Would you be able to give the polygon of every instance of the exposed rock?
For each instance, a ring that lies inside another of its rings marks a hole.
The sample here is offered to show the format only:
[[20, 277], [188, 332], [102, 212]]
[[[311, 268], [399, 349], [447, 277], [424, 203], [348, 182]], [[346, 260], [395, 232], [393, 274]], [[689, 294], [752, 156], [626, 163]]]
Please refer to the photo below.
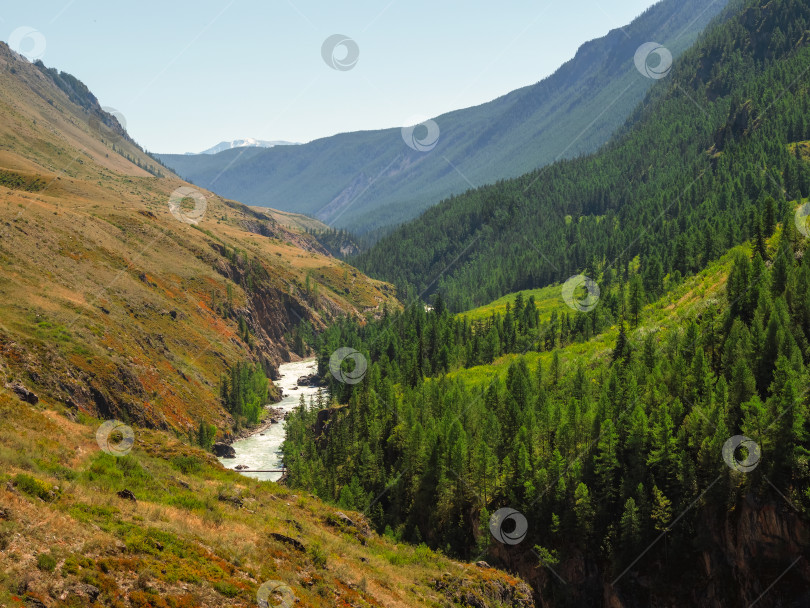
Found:
[[441, 578], [434, 582], [435, 588], [456, 604], [478, 608], [488, 608], [496, 606], [507, 606], [513, 608], [534, 608], [535, 605], [531, 589], [526, 583], [519, 581], [499, 580], [498, 578], [474, 579], [444, 573]]
[[345, 524], [352, 527], [357, 527], [354, 521], [345, 514], [343, 512], [339, 512], [337, 513], [336, 514], [337, 518]]
[[318, 382], [318, 378], [317, 374], [312, 374], [299, 377], [297, 381], [298, 386], [315, 386]]
[[133, 502], [138, 502], [133, 492], [128, 489], [124, 489], [116, 493], [119, 497], [123, 499], [130, 500]]
[[299, 551], [304, 552], [306, 551], [305, 547], [300, 541], [279, 533], [272, 532], [270, 535], [273, 538], [278, 541], [289, 545]]
[[235, 458], [236, 454], [235, 449], [231, 446], [222, 442], [218, 442], [213, 445], [213, 451], [216, 456], [223, 458]]
[[248, 469], [249, 467], [245, 465], [237, 465], [234, 469], [240, 471]]
[[481, 568], [491, 568], [491, 567], [487, 562], [482, 560], [483, 561], [478, 561], [474, 564], [478, 567]]
[[241, 508], [243, 505], [243, 501], [242, 497], [238, 494], [228, 494], [222, 491], [218, 495], [218, 500], [222, 502], [226, 502], [231, 504], [237, 508]]
[[77, 596], [81, 598], [86, 598], [90, 603], [95, 602], [100, 594], [100, 590], [96, 587], [89, 584], [79, 583], [68, 588], [60, 599], [65, 599], [69, 596]]
[[359, 532], [367, 537], [372, 533], [371, 527], [361, 514], [358, 519], [354, 520], [342, 512], [337, 512], [336, 516], [344, 525], [355, 528]]
[[331, 418], [341, 411], [347, 408], [349, 406], [341, 406], [339, 407], [331, 408], [318, 411], [316, 421], [314, 427], [314, 431], [316, 438], [328, 431], [328, 429]]
[[22, 385], [17, 383], [10, 383], [5, 385], [8, 389], [12, 391], [22, 400], [32, 405], [36, 405], [38, 403], [39, 399], [37, 395]]

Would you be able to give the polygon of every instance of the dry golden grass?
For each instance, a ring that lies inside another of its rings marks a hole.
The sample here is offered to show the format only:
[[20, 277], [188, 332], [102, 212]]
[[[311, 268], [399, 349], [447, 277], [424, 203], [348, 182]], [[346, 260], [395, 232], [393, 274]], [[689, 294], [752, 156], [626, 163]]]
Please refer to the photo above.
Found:
[[[9, 376], [62, 403], [72, 402], [83, 413], [123, 416], [145, 425], [173, 428], [186, 434], [203, 419], [225, 431], [233, 423], [216, 398], [219, 378], [228, 365], [244, 359], [278, 364], [289, 357], [288, 334], [303, 320], [319, 328], [341, 314], [358, 316], [398, 305], [389, 286], [361, 275], [346, 286], [334, 277], [354, 276], [354, 269], [324, 254], [312, 238], [207, 192], [207, 212], [196, 227], [179, 221], [170, 213], [169, 198], [177, 188], [189, 185], [159, 166], [128, 140], [118, 140], [115, 146], [135, 162], [162, 170], [167, 177], [154, 177], [101, 141], [90, 126], [90, 114], [75, 105], [34, 66], [13, 59], [5, 48], [0, 48], [0, 168], [46, 185], [34, 193], [0, 186], [0, 356]], [[253, 349], [237, 337], [238, 317], [246, 318], [254, 335]], [[262, 278], [246, 279], [247, 266], [261, 267]], [[252, 234], [260, 223], [270, 236]]]

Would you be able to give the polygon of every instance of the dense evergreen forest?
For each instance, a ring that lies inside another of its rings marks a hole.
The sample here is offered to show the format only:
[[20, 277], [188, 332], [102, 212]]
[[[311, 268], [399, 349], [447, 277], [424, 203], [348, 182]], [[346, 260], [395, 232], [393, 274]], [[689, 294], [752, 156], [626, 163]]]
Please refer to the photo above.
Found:
[[[534, 548], [537, 564], [552, 566], [577, 554], [608, 565], [610, 576], [618, 576], [666, 529], [666, 540], [648, 557], [666, 560], [672, 569], [666, 576], [696, 575], [691, 565], [712, 536], [705, 519], [713, 508], [731, 509], [747, 492], [766, 497], [781, 493], [804, 515], [810, 508], [810, 453], [806, 368], [810, 338], [810, 264], [803, 261], [804, 240], [789, 223], [763, 258], [755, 247], [736, 251], [724, 302], [716, 302], [684, 326], [631, 331], [632, 319], [622, 326], [609, 360], [568, 357], [564, 345], [585, 335], [564, 328], [588, 327], [592, 313], [576, 313], [569, 322], [538, 324], [530, 306], [475, 326], [454, 317], [439, 301], [433, 312], [417, 307], [364, 327], [343, 323], [319, 337], [321, 371], [330, 379], [333, 404], [303, 405], [289, 421], [284, 452], [290, 481], [346, 508], [366, 512], [377, 527], [398, 539], [425, 543], [466, 559], [481, 558], [497, 543], [487, 531], [491, 514], [502, 508], [514, 508], [530, 521], [526, 545]], [[529, 364], [530, 354], [512, 359], [504, 381], [496, 375], [476, 384], [444, 373], [520, 348], [551, 351], [550, 364]], [[339, 383], [328, 371], [329, 353], [345, 343], [352, 345], [371, 362], [364, 381], [356, 384]], [[721, 458], [724, 444], [735, 434], [753, 438], [763, 455], [758, 467], [746, 475], [731, 469]], [[609, 294], [630, 317], [630, 289], [621, 283]], [[562, 601], [571, 590], [551, 585], [545, 592]]]
[[580, 271], [595, 278], [607, 268], [620, 270], [639, 255], [647, 287], [653, 290], [667, 272], [693, 273], [727, 249], [774, 225], [764, 200], [773, 197], [777, 219], [787, 210], [785, 202], [810, 194], [810, 168], [793, 144], [810, 138], [809, 106], [806, 72], [810, 59], [807, 31], [810, 6], [798, 0], [776, 0], [772, 2], [734, 2], [692, 48], [679, 59], [669, 76], [655, 86], [614, 141], [592, 156], [560, 162], [521, 177], [473, 190], [445, 201], [399, 229], [353, 260], [354, 264], [375, 277], [395, 282], [404, 300], [440, 292], [452, 311], [465, 310], [518, 290], [559, 282]]
[[[394, 233], [356, 260], [367, 272], [396, 281], [410, 307], [364, 325], [344, 322], [309, 337], [332, 400], [302, 405], [288, 423], [284, 453], [290, 484], [369, 516], [374, 525], [396, 539], [423, 543], [467, 559], [487, 558], [514, 568], [490, 530], [491, 514], [513, 508], [529, 522], [521, 558], [545, 571], [580, 558], [582, 569], [600, 572], [583, 590], [543, 578], [542, 596], [557, 606], [597, 600], [603, 591], [593, 580], [610, 581], [634, 597], [654, 597], [649, 589], [661, 582], [685, 598], [701, 577], [695, 563], [718, 543], [718, 531], [745, 500], [776, 501], [804, 521], [810, 508], [810, 430], [807, 390], [810, 355], [810, 262], [806, 258], [806, 227], [795, 221], [797, 207], [810, 193], [808, 90], [810, 5], [794, 0], [736, 3], [677, 65], [668, 80], [655, 87], [621, 135], [598, 155], [562, 163], [450, 199]], [[603, 293], [596, 309], [540, 318], [533, 300], [520, 296], [501, 314], [473, 321], [455, 313], [515, 291], [562, 281], [578, 271], [596, 279]], [[721, 299], [707, 300], [683, 322], [674, 312], [669, 324], [645, 324], [645, 310], [658, 309], [687, 279], [730, 251], [731, 261]], [[330, 355], [343, 346], [358, 350], [370, 364], [362, 382], [346, 383], [330, 372]], [[780, 560], [751, 556], [763, 577], [799, 585]], [[572, 349], [608, 332], [616, 337], [607, 356]], [[750, 593], [728, 583], [722, 593], [729, 606], [751, 601]], [[418, 297], [432, 292], [433, 309], [425, 309]], [[740, 573], [730, 567], [714, 577], [731, 579]], [[732, 438], [743, 435], [756, 442], [739, 447]]]

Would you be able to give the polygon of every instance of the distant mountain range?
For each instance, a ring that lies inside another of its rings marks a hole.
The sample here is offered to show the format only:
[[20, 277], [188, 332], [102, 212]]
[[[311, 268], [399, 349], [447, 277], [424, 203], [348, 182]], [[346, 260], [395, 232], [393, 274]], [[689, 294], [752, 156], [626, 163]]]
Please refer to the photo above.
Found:
[[[294, 142], [282, 141], [273, 141], [259, 140], [250, 138], [228, 141], [224, 141], [200, 153], [201, 154], [213, 155], [223, 151], [238, 148], [245, 148], [249, 147], [258, 148], [272, 148], [276, 146], [281, 146], [300, 145]], [[193, 156], [198, 153], [186, 153], [187, 156]]]
[[308, 214], [332, 226], [362, 234], [407, 221], [443, 199], [478, 186], [519, 175], [562, 158], [572, 158], [594, 151], [607, 141], [641, 101], [658, 74], [646, 78], [634, 62], [638, 50], [652, 41], [663, 45], [675, 58], [692, 45], [709, 21], [723, 9], [728, 0], [662, 0], [628, 25], [581, 46], [575, 57], [544, 80], [478, 106], [444, 114], [416, 130], [400, 127], [374, 131], [344, 133], [296, 146], [230, 149], [215, 155], [159, 155], [161, 160], [183, 177], [220, 194], [246, 203]]
[[714, 27], [675, 63], [668, 78], [659, 80], [613, 140], [593, 155], [562, 161], [515, 178], [482, 187], [439, 203], [413, 221], [395, 229], [351, 262], [372, 277], [395, 283], [401, 298], [429, 297], [436, 291], [451, 310], [464, 310], [487, 303], [508, 293], [562, 282], [585, 269], [589, 276], [603, 272], [609, 278], [638, 263], [647, 293], [660, 291], [663, 278], [697, 273], [723, 251], [763, 232], [759, 225], [772, 225], [771, 215], [791, 226], [794, 208], [810, 195], [810, 169], [801, 151], [810, 137], [810, 98], [796, 75], [810, 71], [810, 42], [805, 34], [805, 17], [810, 11], [807, 3], [778, 0], [764, 8], [750, 7], [726, 24], [722, 19], [738, 10], [736, 2]]

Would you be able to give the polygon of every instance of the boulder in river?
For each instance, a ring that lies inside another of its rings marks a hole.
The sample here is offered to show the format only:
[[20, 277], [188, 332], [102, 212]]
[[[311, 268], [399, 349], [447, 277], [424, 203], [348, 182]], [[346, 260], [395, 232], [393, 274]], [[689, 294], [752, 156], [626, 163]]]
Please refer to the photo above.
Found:
[[298, 386], [313, 386], [317, 384], [318, 379], [317, 374], [312, 374], [299, 377], [297, 381]]
[[223, 458], [235, 458], [236, 454], [235, 449], [230, 445], [220, 442], [218, 442], [213, 445], [213, 451], [216, 456]]

